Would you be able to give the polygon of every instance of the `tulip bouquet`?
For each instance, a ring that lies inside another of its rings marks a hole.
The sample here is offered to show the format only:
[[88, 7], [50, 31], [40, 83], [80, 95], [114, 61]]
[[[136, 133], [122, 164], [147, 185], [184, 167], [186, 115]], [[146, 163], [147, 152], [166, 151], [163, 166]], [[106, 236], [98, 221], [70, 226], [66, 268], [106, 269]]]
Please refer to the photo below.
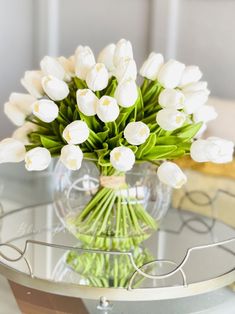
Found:
[[[52, 157], [58, 156], [60, 160], [68, 169], [76, 171], [80, 168], [83, 159], [91, 161], [98, 167], [100, 174], [100, 187], [85, 207], [69, 224], [76, 229], [75, 235], [85, 243], [91, 243], [98, 248], [108, 248], [127, 249], [141, 242], [147, 237], [146, 230], [156, 230], [156, 222], [147, 212], [135, 196], [122, 191], [127, 187], [125, 175], [136, 163], [151, 162], [157, 166], [157, 174], [161, 182], [175, 188], [180, 188], [187, 180], [186, 176], [172, 160], [188, 154], [196, 161], [224, 163], [232, 160], [233, 150], [233, 143], [219, 138], [197, 139], [205, 128], [208, 121], [215, 119], [217, 114], [212, 106], [205, 105], [209, 94], [206, 82], [200, 81], [202, 74], [197, 66], [187, 66], [175, 60], [164, 62], [163, 55], [152, 52], [138, 71], [143, 79], [137, 86], [137, 68], [133, 56], [132, 46], [129, 41], [122, 39], [116, 44], [110, 44], [101, 51], [96, 62], [92, 50], [86, 46], [79, 46], [73, 56], [54, 58], [47, 56], [43, 58], [40, 64], [42, 70], [26, 72], [21, 82], [29, 94], [13, 93], [5, 106], [5, 114], [19, 127], [11, 137], [0, 142], [0, 162], [19, 162], [25, 160], [26, 170], [45, 170], [49, 165]], [[115, 228], [109, 228], [115, 218]], [[122, 237], [125, 241], [116, 241]]]

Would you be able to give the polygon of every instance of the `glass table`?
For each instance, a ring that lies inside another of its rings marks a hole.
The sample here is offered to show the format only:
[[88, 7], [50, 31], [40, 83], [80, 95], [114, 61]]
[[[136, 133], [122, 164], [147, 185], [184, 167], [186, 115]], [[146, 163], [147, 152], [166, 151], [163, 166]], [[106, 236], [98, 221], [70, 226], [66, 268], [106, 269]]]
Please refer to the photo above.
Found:
[[[0, 211], [0, 272], [8, 279], [19, 304], [25, 313], [39, 313], [44, 309], [66, 313], [192, 313], [204, 310], [214, 311], [210, 313], [230, 313], [235, 304], [235, 294], [229, 286], [235, 281], [235, 226], [222, 220], [216, 215], [217, 200], [222, 196], [225, 204], [235, 205], [235, 195], [218, 187], [216, 193], [212, 198], [204, 189], [187, 189], [182, 193], [161, 223], [158, 231], [140, 247], [138, 252], [106, 252], [91, 250], [80, 245], [75, 237], [64, 228], [56, 214], [53, 203], [53, 174], [49, 171], [41, 173], [28, 173], [20, 165], [0, 166]], [[93, 263], [89, 267], [83, 263], [84, 270], [87, 266], [89, 271], [76, 271], [67, 263], [68, 259], [75, 251], [77, 264], [88, 256], [92, 257]], [[97, 260], [105, 260], [106, 264], [98, 271], [96, 281], [88, 280], [93, 268], [97, 268]], [[119, 284], [115, 284], [112, 271], [108, 274], [107, 261], [113, 268], [114, 263], [122, 265], [118, 268]], [[149, 260], [141, 266], [136, 265], [136, 256], [147, 254]], [[205, 216], [202, 209], [206, 207]], [[196, 212], [195, 207], [200, 208]]]

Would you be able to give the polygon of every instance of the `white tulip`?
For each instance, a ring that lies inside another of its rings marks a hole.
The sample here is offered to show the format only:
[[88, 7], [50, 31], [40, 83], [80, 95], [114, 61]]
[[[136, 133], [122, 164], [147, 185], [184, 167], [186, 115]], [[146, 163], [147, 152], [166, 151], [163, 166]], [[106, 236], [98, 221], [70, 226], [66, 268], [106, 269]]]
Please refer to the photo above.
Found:
[[50, 98], [53, 100], [58, 101], [62, 100], [67, 97], [69, 93], [69, 89], [67, 84], [63, 81], [56, 78], [57, 77], [50, 76], [46, 76], [42, 78], [42, 85], [45, 92], [48, 96]]
[[0, 142], [0, 163], [5, 163], [20, 162], [24, 160], [25, 155], [26, 151], [25, 147], [23, 143], [15, 139], [11, 138], [7, 138], [1, 141]]
[[140, 121], [136, 122], [132, 122], [128, 123], [124, 130], [124, 137], [130, 145], [139, 145], [144, 143], [147, 139], [149, 137], [150, 131], [149, 127], [144, 123]]
[[121, 146], [113, 149], [110, 153], [110, 161], [112, 165], [116, 170], [124, 172], [132, 169], [133, 166], [135, 162], [135, 155], [133, 151], [129, 148], [127, 147]]
[[28, 94], [16, 93], [12, 93], [9, 98], [9, 102], [5, 103], [4, 106], [4, 111], [7, 116], [15, 125], [20, 126], [24, 124], [25, 120], [26, 117], [32, 113], [32, 105], [36, 100], [37, 99]]
[[97, 115], [101, 121], [106, 122], [104, 123], [111, 122], [112, 122], [116, 120], [119, 114], [119, 107], [115, 98], [108, 96], [102, 96], [99, 100], [97, 104], [96, 111]]
[[204, 81], [200, 81], [198, 82], [192, 83], [187, 85], [182, 88], [182, 91], [185, 92], [195, 92], [202, 91], [209, 96], [210, 92], [207, 87], [208, 83]]
[[89, 116], [94, 116], [96, 113], [96, 108], [98, 100], [97, 96], [89, 89], [78, 89], [76, 93], [76, 96], [78, 108], [84, 115]]
[[185, 98], [184, 94], [180, 91], [175, 89], [165, 89], [160, 93], [158, 101], [162, 108], [182, 109], [183, 107], [183, 106]]
[[104, 89], [108, 84], [109, 75], [107, 70], [104, 64], [102, 63], [98, 63], [91, 67], [87, 73], [86, 79], [87, 87], [94, 91], [99, 91]]
[[106, 64], [105, 65], [108, 70], [109, 71], [113, 71], [114, 67], [113, 58], [114, 58], [114, 54], [116, 46], [116, 45], [112, 43], [108, 45], [99, 53], [97, 60], [100, 63]]
[[63, 137], [69, 145], [70, 144], [80, 144], [84, 142], [88, 139], [89, 135], [89, 129], [87, 125], [84, 121], [78, 120], [76, 121], [74, 121], [66, 126], [63, 132]]
[[193, 118], [194, 122], [202, 122], [206, 123], [217, 118], [218, 115], [213, 106], [207, 105], [203, 105], [193, 114]]
[[61, 153], [60, 160], [66, 167], [67, 168], [71, 170], [78, 170], [81, 166], [82, 161], [83, 157], [83, 153], [79, 146], [71, 145], [66, 145], [62, 148]]
[[26, 90], [34, 97], [36, 98], [40, 98], [43, 97], [44, 93], [41, 82], [41, 80], [43, 76], [42, 71], [26, 71], [24, 75], [24, 78], [21, 79], [21, 83]]
[[206, 123], [203, 123], [199, 130], [195, 135], [194, 138], [197, 139], [201, 138], [203, 134], [204, 134], [207, 129], [207, 127]]
[[25, 166], [28, 171], [41, 171], [47, 169], [51, 161], [51, 156], [50, 151], [43, 147], [37, 147], [28, 151], [25, 156]]
[[38, 126], [37, 125], [30, 122], [27, 122], [19, 128], [16, 129], [12, 135], [12, 139], [13, 138], [21, 142], [25, 145], [28, 145], [30, 142], [28, 136], [31, 132], [34, 132], [38, 130]]
[[202, 73], [199, 68], [198, 66], [186, 66], [183, 72], [179, 86], [185, 86], [189, 84], [197, 82], [201, 79], [202, 75]]
[[170, 60], [161, 67], [157, 78], [161, 85], [166, 88], [174, 88], [178, 86], [182, 76], [182, 74], [185, 68], [185, 65], [175, 60]]
[[170, 131], [172, 131], [182, 126], [186, 120], [186, 115], [182, 112], [178, 111], [175, 109], [162, 109], [157, 113], [156, 120], [160, 127], [165, 130]]
[[76, 49], [75, 56], [75, 73], [77, 77], [83, 80], [87, 79], [86, 78], [87, 74], [91, 67], [95, 65], [95, 58], [93, 53], [91, 49], [87, 46], [80, 46]]
[[163, 58], [162, 54], [151, 52], [150, 54], [141, 67], [139, 72], [141, 76], [151, 80], [156, 80], [160, 69], [162, 66], [164, 62], [164, 58]]
[[186, 176], [182, 171], [179, 166], [172, 162], [166, 161], [159, 166], [159, 167], [157, 171], [157, 174], [160, 181], [169, 186], [173, 188], [178, 189], [182, 187], [187, 181], [187, 177]]
[[191, 156], [191, 158], [197, 162], [204, 162], [223, 163], [227, 163], [233, 161], [234, 143], [231, 141], [226, 140], [216, 137], [209, 137], [209, 138], [205, 140], [201, 139], [196, 140], [191, 146], [190, 152]]
[[115, 97], [118, 103], [121, 107], [127, 108], [133, 106], [138, 98], [138, 91], [136, 83], [134, 80], [129, 79], [129, 80], [119, 83], [115, 91], [114, 97]]
[[136, 80], [137, 76], [137, 67], [135, 61], [132, 59], [124, 59], [119, 62], [116, 67], [113, 74], [117, 78], [118, 82], [129, 80], [129, 79]]
[[72, 56], [68, 58], [66, 58], [62, 56], [61, 56], [57, 59], [63, 68], [65, 72], [65, 75], [64, 80], [66, 81], [70, 81], [72, 77], [76, 76], [75, 75], [75, 69], [74, 60], [74, 56]]
[[121, 60], [129, 58], [132, 59], [133, 59], [133, 52], [131, 42], [124, 39], [120, 39], [116, 45], [114, 53], [113, 61], [115, 66], [117, 66]]
[[46, 56], [41, 60], [40, 65], [41, 69], [44, 75], [45, 76], [49, 76], [49, 75], [57, 78], [60, 80], [64, 80], [66, 76], [66, 73], [63, 67], [57, 59], [49, 56]]
[[201, 90], [202, 91], [192, 92], [184, 92], [185, 99], [184, 104], [184, 110], [187, 114], [191, 114], [195, 112], [203, 105], [207, 102], [208, 98], [208, 94]]
[[37, 117], [42, 121], [49, 123], [55, 120], [58, 116], [59, 111], [58, 107], [53, 101], [45, 99], [43, 99], [36, 101], [33, 105], [33, 114]]

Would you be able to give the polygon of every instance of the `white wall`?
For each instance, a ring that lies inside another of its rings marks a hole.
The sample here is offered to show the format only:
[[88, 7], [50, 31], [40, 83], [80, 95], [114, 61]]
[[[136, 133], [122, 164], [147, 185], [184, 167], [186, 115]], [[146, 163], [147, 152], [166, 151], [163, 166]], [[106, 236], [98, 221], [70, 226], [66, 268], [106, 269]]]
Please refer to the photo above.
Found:
[[102, 46], [112, 41], [115, 41], [122, 37], [130, 39], [134, 45], [136, 61], [139, 65], [151, 49], [164, 53], [167, 58], [174, 57], [188, 64], [198, 64], [204, 73], [204, 77], [209, 83], [213, 95], [228, 98], [235, 98], [235, 41], [234, 37], [235, 23], [235, 0], [97, 0], [95, 0], [0, 0], [0, 104], [0, 138], [11, 134], [13, 127], [3, 114], [3, 105], [11, 91], [22, 91], [19, 82], [25, 70], [37, 67], [42, 56], [46, 54], [57, 55], [62, 54], [71, 55], [78, 44], [89, 44], [97, 53]]

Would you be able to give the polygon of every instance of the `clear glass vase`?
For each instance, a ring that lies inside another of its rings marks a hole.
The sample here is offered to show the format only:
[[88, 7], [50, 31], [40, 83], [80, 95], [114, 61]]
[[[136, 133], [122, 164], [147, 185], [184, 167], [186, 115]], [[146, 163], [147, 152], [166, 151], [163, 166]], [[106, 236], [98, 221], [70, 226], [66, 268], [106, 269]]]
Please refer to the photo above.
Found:
[[132, 170], [125, 173], [116, 173], [111, 169], [98, 169], [94, 162], [84, 161], [81, 168], [77, 171], [69, 171], [59, 160], [55, 169], [55, 185], [54, 202], [57, 215], [68, 230], [76, 236], [82, 243], [83, 247], [95, 248], [105, 250], [115, 250], [124, 251], [129, 250], [143, 242], [146, 239], [157, 229], [158, 223], [165, 215], [170, 205], [171, 197], [171, 189], [159, 181], [154, 167], [148, 163], [135, 165]]

